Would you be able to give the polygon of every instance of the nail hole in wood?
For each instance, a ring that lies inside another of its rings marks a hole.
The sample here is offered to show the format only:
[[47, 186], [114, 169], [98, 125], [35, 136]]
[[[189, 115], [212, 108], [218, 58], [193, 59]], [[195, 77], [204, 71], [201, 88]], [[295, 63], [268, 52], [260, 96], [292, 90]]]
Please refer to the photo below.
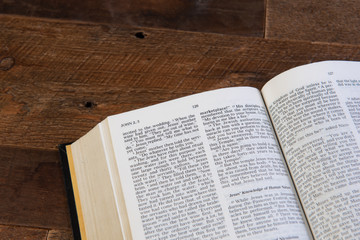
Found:
[[92, 108], [96, 106], [96, 104], [90, 101], [88, 101], [84, 103], [84, 106], [87, 108]]
[[143, 39], [145, 38], [145, 34], [142, 32], [138, 32], [136, 33], [135, 34], [136, 38]]

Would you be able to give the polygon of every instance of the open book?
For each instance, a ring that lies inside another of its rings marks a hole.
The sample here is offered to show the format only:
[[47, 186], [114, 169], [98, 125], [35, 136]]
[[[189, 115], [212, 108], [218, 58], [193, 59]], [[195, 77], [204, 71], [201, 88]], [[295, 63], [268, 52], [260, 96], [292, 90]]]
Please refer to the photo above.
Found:
[[360, 62], [327, 61], [298, 67], [285, 72], [270, 80], [261, 90], [249, 87], [236, 87], [215, 90], [189, 96], [137, 110], [108, 117], [80, 139], [66, 148], [81, 235], [83, 239], [285, 239], [360, 239]]

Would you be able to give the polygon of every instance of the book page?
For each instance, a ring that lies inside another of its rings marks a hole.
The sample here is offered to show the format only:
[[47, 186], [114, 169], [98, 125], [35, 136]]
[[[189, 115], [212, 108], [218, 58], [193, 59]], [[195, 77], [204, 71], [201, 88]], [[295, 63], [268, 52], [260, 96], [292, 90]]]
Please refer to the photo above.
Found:
[[276, 77], [266, 84], [262, 91], [266, 103], [296, 187], [315, 239], [360, 239], [360, 62], [328, 61], [307, 65], [290, 70]]
[[260, 93], [257, 89], [244, 87], [223, 89], [202, 93], [108, 118], [109, 126], [129, 219], [134, 239], [305, 239], [309, 238], [292, 186]]
[[121, 220], [118, 213], [118, 208], [114, 198], [114, 192], [112, 178], [109, 174], [108, 170], [107, 155], [102, 136], [101, 124], [99, 124], [84, 136], [68, 147], [68, 156], [72, 183], [73, 183], [75, 199], [81, 234], [81, 238], [86, 240], [107, 239], [111, 240], [116, 239], [122, 240], [124, 237], [123, 229], [121, 227]]

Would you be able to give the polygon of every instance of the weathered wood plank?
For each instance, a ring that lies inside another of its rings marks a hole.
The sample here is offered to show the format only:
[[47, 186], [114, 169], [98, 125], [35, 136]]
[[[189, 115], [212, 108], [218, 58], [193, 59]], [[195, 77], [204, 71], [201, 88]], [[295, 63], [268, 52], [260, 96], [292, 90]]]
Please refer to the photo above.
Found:
[[50, 230], [47, 237], [47, 240], [71, 240], [73, 239], [73, 235], [71, 231], [59, 230]]
[[[64, 181], [59, 161], [59, 153], [53, 150], [51, 151], [31, 149], [24, 149], [0, 146], [0, 214], [0, 225], [10, 225], [41, 228], [48, 229], [62, 229], [70, 232], [70, 216], [67, 203]], [[0, 233], [0, 235], [16, 233], [16, 228], [1, 228], [4, 233]], [[43, 231], [33, 230], [37, 234], [42, 234]], [[34, 232], [30, 228], [29, 232]], [[19, 238], [9, 238], [12, 239], [21, 239]], [[1, 237], [0, 239], [8, 239]]]
[[0, 239], [7, 240], [47, 240], [48, 230], [44, 229], [31, 228], [14, 226], [8, 226], [0, 225]]
[[0, 239], [5, 240], [72, 240], [73, 238], [72, 233], [69, 229], [68, 231], [64, 230], [49, 230], [45, 229], [33, 228], [17, 226], [12, 226], [0, 225]]
[[252, 38], [145, 28], [125, 28], [114, 25], [58, 21], [9, 16], [0, 16], [0, 67], [0, 133], [0, 145], [54, 149], [59, 143], [74, 141], [88, 131], [106, 116], [142, 107], [198, 92], [222, 87], [246, 85], [261, 88], [267, 80], [285, 70], [298, 65], [320, 60], [333, 59], [360, 60], [360, 47], [351, 45], [325, 44], [296, 41], [266, 40], [258, 38]]
[[264, 30], [264, 0], [205, 0], [199, 1], [193, 0], [187, 1], [175, 0], [177, 1], [157, 0], [120, 0], [116, 1], [110, 0], [85, 0], [81, 1], [75, 0], [60, 1], [54, 0], [43, 1], [33, 0], [17, 0], [16, 2], [12, 1], [0, 1], [0, 13], [15, 14], [38, 17], [57, 18], [123, 24], [135, 26], [160, 27], [165, 28], [187, 30], [205, 32], [212, 32], [230, 34], [237, 34], [245, 36], [255, 36], [262, 37]]
[[267, 0], [266, 14], [265, 33], [265, 38], [290, 39], [325, 42], [331, 42], [355, 44], [360, 44], [360, 34], [359, 30], [360, 22], [360, 0], [354, 0], [343, 1], [335, 0], [320, 0], [314, 1], [294, 0], [290, 1], [286, 0]]

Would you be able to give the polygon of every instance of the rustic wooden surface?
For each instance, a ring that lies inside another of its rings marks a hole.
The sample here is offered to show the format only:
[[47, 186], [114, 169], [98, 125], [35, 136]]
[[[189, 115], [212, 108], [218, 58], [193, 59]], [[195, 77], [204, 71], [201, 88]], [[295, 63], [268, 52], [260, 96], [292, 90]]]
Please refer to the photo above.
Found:
[[33, 228], [14, 226], [6, 226], [0, 225], [0, 235], [1, 239], [5, 240], [12, 239], [19, 239], [30, 240], [34, 239], [47, 240], [71, 240], [73, 239], [72, 234], [70, 230], [49, 230], [45, 229]]
[[[187, 1], [185, 6], [183, 2], [137, 1], [123, 9], [120, 5], [112, 9], [116, 14], [112, 15], [105, 4], [115, 4], [114, 1], [57, 1], [23, 0], [16, 2], [8, 0], [0, 3], [0, 13], [13, 13], [21, 15], [0, 14], [0, 184], [0, 239], [45, 239], [56, 240], [72, 238], [64, 185], [57, 149], [57, 144], [76, 140], [108, 115], [127, 111], [198, 92], [222, 87], [247, 85], [261, 88], [267, 80], [285, 70], [298, 65], [328, 59], [360, 60], [360, 48], [354, 24], [341, 28], [340, 24], [356, 23], [358, 16], [353, 14], [346, 22], [342, 21], [335, 27], [320, 21], [321, 16], [311, 16], [315, 10], [331, 21], [333, 17], [324, 13], [324, 9], [329, 9], [338, 16], [358, 10], [354, 1], [349, 2], [351, 9], [341, 11], [349, 5], [336, 5], [338, 10], [328, 4], [322, 9], [317, 3], [303, 3], [299, 0], [288, 2], [277, 0], [268, 0], [265, 18], [263, 1]], [[309, 28], [313, 20], [319, 25], [314, 34]], [[297, 12], [302, 5], [305, 10], [301, 11], [305, 16]], [[213, 34], [204, 32], [218, 32], [227, 34]], [[202, 5], [197, 11], [190, 9]], [[296, 34], [296, 28], [304, 32]], [[301, 22], [306, 16], [310, 20]], [[197, 31], [190, 32], [178, 29]], [[28, 16], [47, 17], [38, 18]]]
[[42, 229], [32, 228], [13, 226], [4, 226], [0, 225], [0, 233], [1, 239], [46, 239], [48, 234], [48, 230]]
[[360, 23], [360, 0], [349, 0], [345, 1], [337, 0], [318, 0], [314, 1], [294, 0], [267, 0], [265, 38], [290, 39], [312, 41], [331, 42], [353, 44], [360, 44], [360, 33], [359, 29]]
[[65, 196], [65, 191], [63, 177], [58, 159], [59, 159], [59, 153], [53, 150], [42, 150], [26, 148], [22, 149], [19, 147], [6, 147], [0, 146], [0, 174], [1, 186], [0, 197], [1, 201], [0, 208], [0, 225], [28, 226], [41, 228], [68, 229], [70, 226], [70, 221], [67, 212], [63, 210], [67, 208], [67, 200]]
[[[1, 106], [0, 131], [4, 134], [0, 135], [0, 145], [8, 145], [26, 148], [55, 149], [58, 143], [70, 142], [82, 136], [106, 116], [215, 88], [239, 85], [247, 85], [261, 88], [268, 79], [285, 70], [298, 65], [326, 59], [359, 59], [359, 46], [342, 46], [335, 44], [314, 44], [306, 42], [293, 42], [190, 32], [183, 32], [170, 30], [126, 28], [112, 25], [52, 21], [18, 17], [0, 16], [1, 26], [0, 47], [0, 58], [12, 66], [0, 72], [1, 84]], [[141, 31], [146, 38], [138, 38], [134, 35]]]
[[123, 24], [146, 27], [156, 27], [185, 30], [231, 34], [262, 37], [264, 32], [264, 0], [189, 0], [185, 1], [179, 0], [170, 1], [166, 0], [89, 0], [82, 1], [76, 0], [68, 0], [64, 1], [52, 0], [43, 1], [35, 0], [9, 0], [5, 1], [0, 1], [0, 13], [17, 14], [29, 16], [54, 18]]

